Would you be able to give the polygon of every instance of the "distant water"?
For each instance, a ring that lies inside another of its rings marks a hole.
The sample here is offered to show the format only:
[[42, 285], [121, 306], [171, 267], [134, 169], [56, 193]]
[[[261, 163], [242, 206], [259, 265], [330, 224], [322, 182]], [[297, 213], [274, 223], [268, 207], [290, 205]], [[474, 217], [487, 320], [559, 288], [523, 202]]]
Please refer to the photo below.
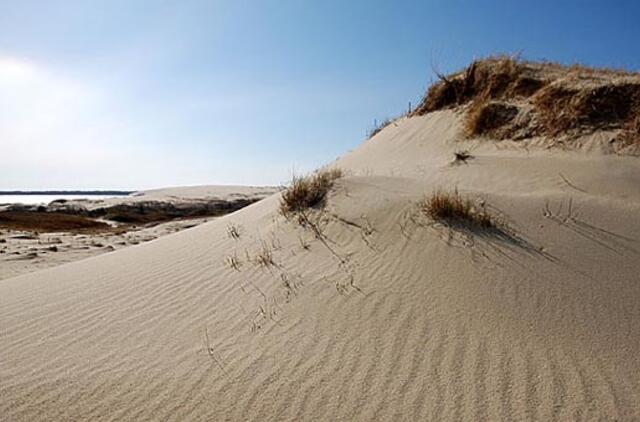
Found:
[[40, 205], [38, 204], [46, 205], [55, 200], [61, 199], [70, 200], [86, 199], [95, 200], [116, 197], [122, 197], [117, 195], [0, 195], [0, 204], [15, 204], [17, 203], [29, 205]]

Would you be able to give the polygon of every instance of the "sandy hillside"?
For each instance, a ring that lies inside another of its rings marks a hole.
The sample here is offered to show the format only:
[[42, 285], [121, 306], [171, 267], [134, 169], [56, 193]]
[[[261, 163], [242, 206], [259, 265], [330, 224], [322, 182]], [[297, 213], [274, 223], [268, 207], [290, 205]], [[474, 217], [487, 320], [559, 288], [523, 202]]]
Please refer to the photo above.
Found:
[[[319, 233], [286, 220], [278, 212], [279, 194], [219, 219], [148, 243], [36, 273], [0, 281], [0, 415], [7, 420], [239, 420], [467, 420], [471, 421], [522, 420], [640, 420], [640, 259], [640, 162], [637, 157], [584, 148], [564, 150], [539, 137], [526, 143], [476, 138], [465, 140], [465, 104], [397, 120], [336, 164], [348, 173], [334, 184], [324, 210], [311, 213]], [[416, 205], [427, 193], [454, 188], [505, 222], [500, 232], [475, 232], [448, 228], [427, 219]], [[454, 152], [469, 149], [475, 158], [453, 164]], [[593, 140], [600, 134], [580, 133]]]
[[101, 207], [125, 204], [129, 205], [147, 202], [157, 202], [168, 203], [182, 206], [192, 203], [207, 202], [215, 200], [224, 201], [230, 201], [240, 199], [259, 199], [277, 192], [278, 188], [266, 186], [260, 186], [256, 187], [250, 186], [220, 185], [202, 185], [199, 186], [173, 187], [154, 189], [136, 192], [126, 197], [108, 198], [100, 200], [69, 201], [68, 203], [74, 204], [80, 204], [89, 209]]
[[[105, 210], [105, 215], [97, 219], [108, 223], [107, 230], [85, 230], [67, 231], [43, 230], [36, 225], [30, 230], [7, 229], [0, 223], [0, 280], [98, 255], [156, 239], [167, 234], [193, 227], [208, 221], [220, 214], [225, 214], [271, 195], [279, 190], [274, 187], [262, 187], [216, 185], [175, 187], [135, 192], [132, 196], [92, 200], [56, 201], [48, 205], [48, 210], [70, 209], [75, 214], [82, 215], [88, 211]], [[157, 221], [144, 222], [145, 216], [168, 208], [173, 215], [157, 214]], [[128, 207], [119, 213], [120, 217], [125, 216], [129, 221], [108, 221], [109, 214], [119, 215], [110, 210]], [[146, 210], [138, 211], [137, 206], [144, 206]]]

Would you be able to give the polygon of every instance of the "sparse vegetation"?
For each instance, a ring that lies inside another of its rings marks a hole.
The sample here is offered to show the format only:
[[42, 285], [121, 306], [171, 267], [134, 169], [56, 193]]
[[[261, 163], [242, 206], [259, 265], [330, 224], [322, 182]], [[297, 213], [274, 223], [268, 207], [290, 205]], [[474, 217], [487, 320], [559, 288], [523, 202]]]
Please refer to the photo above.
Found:
[[491, 99], [497, 99], [505, 95], [512, 96], [530, 95], [542, 86], [542, 82], [534, 79], [525, 74], [523, 64], [515, 58], [508, 56], [497, 56], [473, 62], [467, 69], [449, 76], [438, 74], [439, 80], [429, 88], [422, 102], [412, 114], [419, 115], [446, 108], [458, 106], [474, 100], [479, 101], [487, 101]]
[[458, 151], [454, 152], [454, 163], [466, 163], [469, 159], [473, 159], [474, 157], [469, 151], [465, 150], [460, 150], [462, 151]]
[[484, 206], [479, 210], [469, 199], [463, 198], [457, 191], [452, 192], [438, 191], [423, 200], [419, 205], [424, 214], [432, 220], [450, 226], [460, 227], [470, 229], [476, 229], [484, 230], [496, 228], [498, 223], [486, 210]]
[[491, 135], [499, 140], [509, 136], [508, 131], [500, 131], [500, 129], [505, 127], [514, 120], [518, 113], [518, 108], [505, 103], [492, 101], [475, 101], [469, 109], [465, 117], [464, 124], [465, 135], [469, 137], [487, 135]]
[[280, 205], [280, 213], [287, 218], [305, 211], [311, 208], [321, 205], [324, 201], [327, 194], [337, 179], [343, 176], [343, 170], [336, 168], [322, 169], [308, 176], [300, 177], [294, 176], [291, 184], [282, 194]]
[[276, 266], [271, 249], [267, 245], [267, 244], [263, 242], [260, 250], [255, 257], [255, 261], [258, 266], [268, 268], [272, 266]]
[[241, 260], [239, 259], [235, 253], [234, 254], [226, 257], [225, 260], [226, 265], [230, 268], [236, 271], [240, 271], [242, 264]]
[[589, 89], [570, 88], [560, 85], [549, 85], [542, 90], [533, 98], [533, 102], [545, 132], [550, 135], [557, 135], [563, 132], [581, 127], [587, 128], [594, 127], [613, 127], [630, 123], [638, 119], [638, 108], [640, 104], [640, 81], [615, 84], [611, 83], [593, 87]]
[[570, 139], [599, 130], [619, 130], [619, 134], [612, 142], [616, 151], [629, 145], [640, 145], [640, 74], [610, 69], [599, 69], [578, 65], [567, 66], [550, 62], [534, 63], [507, 56], [498, 56], [475, 61], [464, 70], [447, 76], [436, 72], [439, 78], [428, 90], [421, 103], [411, 115], [421, 115], [438, 110], [465, 106], [464, 132], [467, 137], [488, 136], [494, 139], [524, 139], [536, 136], [545, 136], [551, 139], [564, 136]]
[[367, 138], [370, 139], [380, 132], [386, 127], [390, 125], [396, 119], [386, 118], [379, 123], [375, 120], [373, 126], [367, 133]]
[[0, 212], [0, 227], [4, 229], [14, 230], [44, 232], [73, 232], [77, 233], [100, 232], [111, 231], [113, 228], [107, 224], [87, 217], [60, 213], [16, 211], [7, 211], [5, 212]]
[[240, 226], [230, 223], [227, 227], [227, 233], [229, 237], [235, 240], [239, 239], [241, 234], [241, 230]]

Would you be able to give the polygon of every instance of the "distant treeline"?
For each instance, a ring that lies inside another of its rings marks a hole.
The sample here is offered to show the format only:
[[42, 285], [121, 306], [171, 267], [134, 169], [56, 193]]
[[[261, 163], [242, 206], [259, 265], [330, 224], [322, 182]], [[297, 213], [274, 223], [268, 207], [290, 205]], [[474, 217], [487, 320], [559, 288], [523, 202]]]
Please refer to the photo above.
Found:
[[81, 191], [71, 190], [67, 191], [57, 190], [51, 191], [0, 191], [0, 195], [102, 195], [106, 196], [110, 195], [119, 196], [129, 195], [135, 191], [120, 191], [114, 190], [102, 191], [98, 190], [94, 191]]

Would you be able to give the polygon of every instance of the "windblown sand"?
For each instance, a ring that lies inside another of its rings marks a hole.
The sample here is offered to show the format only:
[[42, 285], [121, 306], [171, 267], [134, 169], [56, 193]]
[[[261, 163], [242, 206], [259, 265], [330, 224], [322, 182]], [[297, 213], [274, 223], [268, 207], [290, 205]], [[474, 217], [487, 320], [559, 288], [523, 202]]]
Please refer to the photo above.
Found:
[[[157, 224], [155, 223], [137, 225], [106, 222], [115, 227], [113, 231], [73, 233], [65, 232], [58, 233], [8, 230], [0, 227], [0, 280], [114, 251], [126, 247], [154, 240], [162, 236], [199, 225], [215, 217], [194, 217]], [[84, 200], [66, 201], [58, 206], [91, 210], [113, 206], [142, 204], [152, 210], [167, 205], [181, 207], [187, 211], [209, 206], [215, 209], [218, 203], [232, 202], [238, 200], [257, 201], [278, 191], [277, 187], [269, 187], [204, 185], [200, 186], [165, 188], [137, 192], [127, 197], [110, 198], [97, 200]], [[56, 204], [49, 207], [55, 208]]]
[[[337, 181], [323, 212], [316, 215], [322, 237], [278, 215], [278, 194], [228, 216], [131, 248], [0, 282], [0, 418], [13, 421], [62, 420], [214, 420], [487, 420], [640, 420], [640, 219], [640, 161], [635, 157], [606, 156], [592, 152], [524, 149], [513, 143], [459, 142], [460, 118], [451, 110], [396, 121], [357, 150], [337, 162], [349, 175]], [[415, 205], [426, 193], [454, 188], [501, 216], [511, 228], [505, 237], [457, 231], [426, 220]], [[475, 157], [466, 164], [452, 165], [453, 152], [469, 147]]]

